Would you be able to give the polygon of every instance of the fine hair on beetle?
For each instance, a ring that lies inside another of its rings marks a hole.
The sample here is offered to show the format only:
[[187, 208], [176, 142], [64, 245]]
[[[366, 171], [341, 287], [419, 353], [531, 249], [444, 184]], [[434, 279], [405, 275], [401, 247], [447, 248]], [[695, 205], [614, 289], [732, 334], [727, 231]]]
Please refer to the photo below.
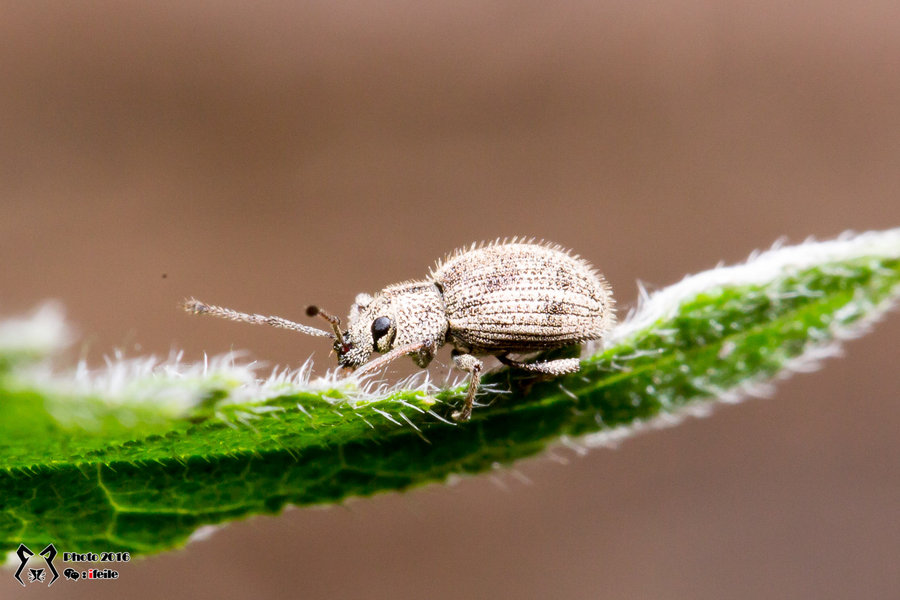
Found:
[[[331, 331], [299, 324], [280, 317], [244, 313], [190, 299], [182, 305], [188, 312], [255, 324], [265, 324], [310, 335], [332, 338], [339, 365], [364, 375], [373, 372], [407, 354], [421, 369], [428, 366], [440, 346], [451, 344], [453, 365], [470, 376], [463, 407], [452, 416], [460, 422], [470, 418], [484, 365], [479, 356], [493, 355], [509, 367], [547, 376], [558, 376], [579, 371], [580, 362], [576, 357], [527, 363], [509, 357], [513, 354], [528, 354], [600, 339], [615, 324], [614, 300], [606, 279], [585, 260], [552, 243], [512, 240], [461, 248], [434, 266], [425, 279], [390, 285], [375, 294], [359, 293], [350, 309], [345, 330], [340, 318], [316, 306], [308, 306], [306, 315], [325, 319]], [[381, 354], [370, 362], [371, 353]]]

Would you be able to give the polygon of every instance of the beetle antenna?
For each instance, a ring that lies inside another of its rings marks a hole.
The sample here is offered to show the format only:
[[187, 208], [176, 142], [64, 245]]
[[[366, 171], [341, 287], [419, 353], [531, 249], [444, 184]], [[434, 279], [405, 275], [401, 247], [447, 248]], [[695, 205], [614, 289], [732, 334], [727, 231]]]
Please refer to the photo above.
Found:
[[268, 316], [244, 313], [218, 306], [206, 304], [192, 298], [183, 302], [182, 307], [188, 312], [194, 314], [204, 314], [234, 321], [256, 324], [265, 324], [276, 327], [287, 329], [314, 336], [335, 338], [334, 334], [320, 329], [296, 323], [277, 316]]
[[312, 305], [307, 307], [306, 314], [311, 317], [319, 316], [329, 322], [334, 332], [336, 339], [341, 340], [343, 339], [343, 334], [340, 328], [341, 320], [336, 316], [316, 306]]

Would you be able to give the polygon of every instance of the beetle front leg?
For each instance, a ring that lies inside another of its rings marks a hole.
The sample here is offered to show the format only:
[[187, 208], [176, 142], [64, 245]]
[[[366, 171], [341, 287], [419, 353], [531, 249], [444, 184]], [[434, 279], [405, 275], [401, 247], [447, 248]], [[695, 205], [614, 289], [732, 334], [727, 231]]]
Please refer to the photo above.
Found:
[[455, 420], [464, 422], [470, 418], [474, 400], [480, 382], [481, 372], [483, 369], [483, 362], [471, 354], [463, 353], [454, 349], [451, 355], [455, 366], [461, 370], [471, 374], [463, 408], [459, 411], [453, 413], [451, 417]]

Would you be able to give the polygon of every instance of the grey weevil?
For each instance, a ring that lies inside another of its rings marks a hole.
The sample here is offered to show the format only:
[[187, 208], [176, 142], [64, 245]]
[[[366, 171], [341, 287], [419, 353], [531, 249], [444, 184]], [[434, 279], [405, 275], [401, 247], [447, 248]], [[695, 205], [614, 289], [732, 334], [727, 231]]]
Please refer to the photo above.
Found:
[[[373, 296], [361, 292], [350, 309], [347, 329], [342, 332], [340, 319], [314, 306], [307, 307], [308, 316], [319, 316], [330, 322], [331, 332], [273, 317], [242, 313], [191, 299], [183, 307], [193, 314], [206, 314], [237, 321], [276, 326], [311, 335], [333, 338], [339, 366], [355, 369], [357, 374], [369, 373], [406, 354], [421, 368], [428, 367], [437, 349], [446, 343], [453, 344], [453, 365], [471, 375], [463, 408], [451, 416], [458, 421], [469, 420], [484, 364], [477, 356], [494, 355], [505, 365], [534, 373], [557, 376], [578, 371], [581, 365], [577, 357], [530, 363], [509, 359], [509, 355], [547, 350], [599, 339], [615, 323], [614, 302], [608, 282], [584, 260], [552, 244], [512, 240], [460, 249], [438, 262], [425, 279], [390, 285]], [[372, 351], [383, 355], [367, 363]]]

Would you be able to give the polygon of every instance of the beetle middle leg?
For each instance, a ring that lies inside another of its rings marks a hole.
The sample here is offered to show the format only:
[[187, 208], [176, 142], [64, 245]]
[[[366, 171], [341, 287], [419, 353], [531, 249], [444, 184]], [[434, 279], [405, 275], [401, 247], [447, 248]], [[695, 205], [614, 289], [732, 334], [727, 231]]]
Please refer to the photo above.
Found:
[[460, 411], [457, 411], [452, 414], [453, 419], [459, 421], [467, 421], [471, 415], [474, 400], [480, 381], [483, 362], [471, 354], [464, 353], [454, 349], [451, 355], [455, 366], [460, 369], [470, 374], [469, 384], [463, 407]]

